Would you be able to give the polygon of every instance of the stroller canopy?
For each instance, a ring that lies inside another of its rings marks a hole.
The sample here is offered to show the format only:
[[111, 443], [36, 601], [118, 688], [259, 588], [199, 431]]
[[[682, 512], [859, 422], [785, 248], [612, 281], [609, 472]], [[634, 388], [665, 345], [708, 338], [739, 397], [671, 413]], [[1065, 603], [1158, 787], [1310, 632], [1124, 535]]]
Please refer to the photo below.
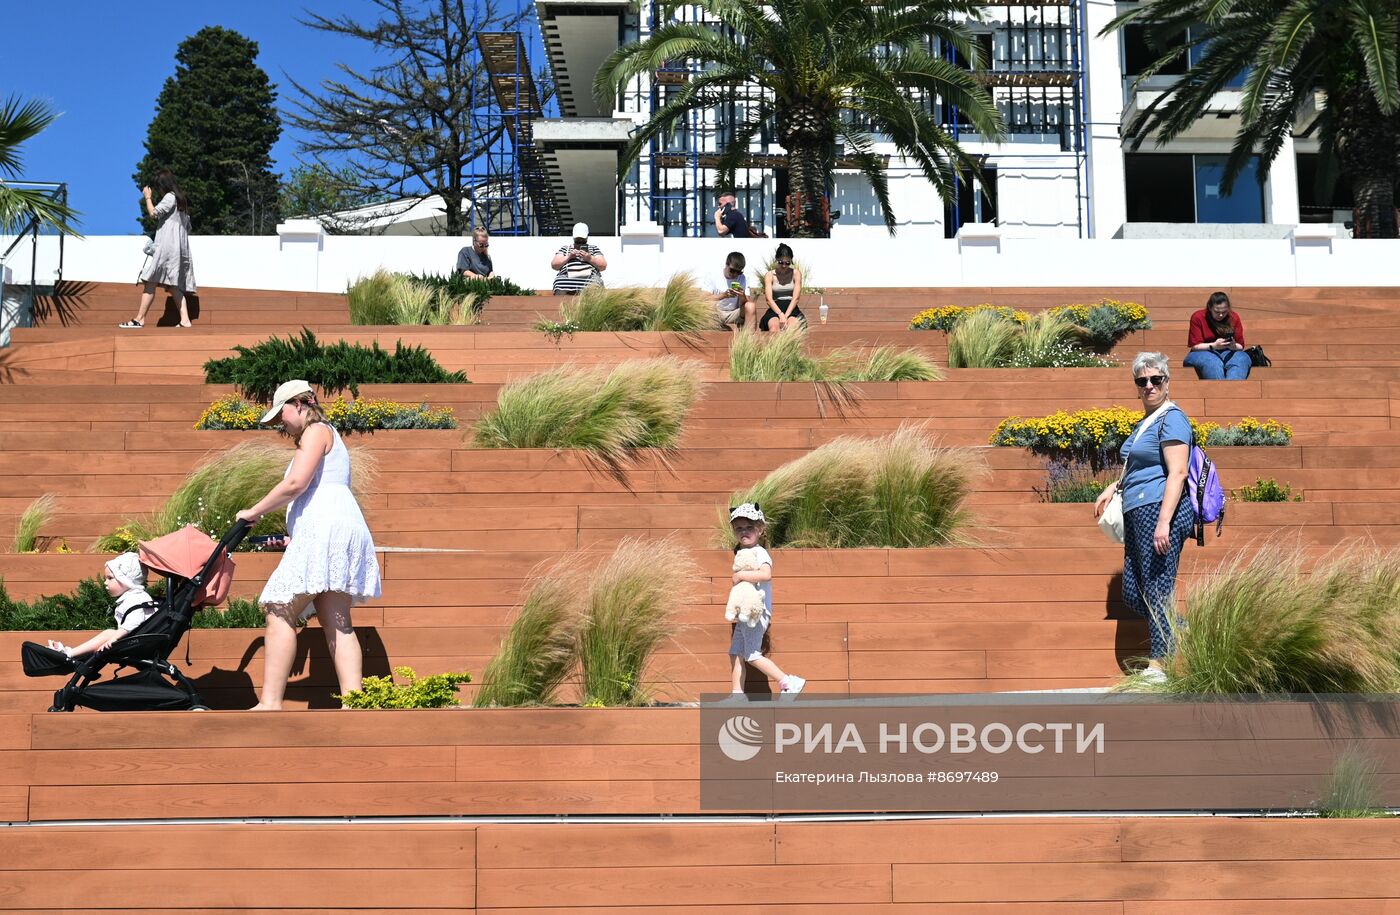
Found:
[[[199, 574], [218, 548], [219, 543], [192, 525], [188, 525], [176, 532], [138, 544], [139, 559], [145, 566], [167, 575], [189, 580]], [[215, 605], [226, 599], [233, 579], [234, 563], [228, 555], [221, 555], [193, 601], [196, 607]]]

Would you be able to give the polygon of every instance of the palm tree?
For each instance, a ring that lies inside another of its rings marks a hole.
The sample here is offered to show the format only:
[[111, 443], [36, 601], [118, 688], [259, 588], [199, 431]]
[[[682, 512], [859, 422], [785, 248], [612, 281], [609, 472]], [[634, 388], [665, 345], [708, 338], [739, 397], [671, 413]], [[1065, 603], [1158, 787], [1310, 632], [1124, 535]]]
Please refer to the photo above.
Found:
[[787, 158], [789, 181], [798, 202], [797, 217], [788, 227], [796, 237], [827, 233], [822, 208], [836, 167], [838, 139], [873, 189], [891, 235], [895, 230], [884, 159], [874, 151], [877, 133], [891, 140], [901, 155], [915, 164], [947, 201], [955, 195], [957, 175], [977, 166], [923, 104], [938, 99], [958, 106], [976, 132], [993, 141], [1003, 136], [1002, 120], [988, 91], [966, 70], [925, 50], [931, 38], [941, 40], [976, 65], [980, 56], [956, 14], [975, 17], [981, 4], [951, 0], [927, 0], [905, 6], [860, 0], [695, 0], [695, 5], [724, 26], [723, 32], [703, 23], [672, 22], [655, 29], [647, 39], [618, 48], [599, 68], [594, 93], [609, 107], [621, 88], [638, 75], [652, 75], [669, 61], [686, 60], [702, 66], [638, 129], [625, 149], [620, 174], [625, 173], [653, 138], [666, 132], [689, 113], [712, 108], [746, 87], [746, 114], [718, 161], [719, 182], [729, 184], [764, 124], [772, 120]]
[[41, 228], [51, 228], [67, 234], [77, 234], [72, 226], [78, 214], [64, 203], [38, 189], [13, 187], [3, 179], [19, 177], [21, 161], [18, 147], [43, 131], [57, 117], [41, 101], [33, 100], [22, 104], [17, 97], [10, 97], [0, 108], [0, 235], [22, 232], [35, 217]]
[[1213, 96], [1245, 72], [1240, 127], [1227, 165], [1223, 189], [1227, 194], [1252, 155], [1259, 152], [1261, 183], [1293, 130], [1297, 112], [1320, 90], [1327, 96], [1317, 126], [1325, 155], [1333, 155], [1352, 182], [1357, 205], [1356, 237], [1397, 238], [1394, 192], [1400, 169], [1400, 88], [1397, 84], [1396, 30], [1400, 24], [1400, 5], [1393, 0], [1151, 0], [1111, 21], [1104, 33], [1133, 24], [1144, 26], [1150, 43], [1164, 52], [1138, 79], [1138, 83], [1189, 54], [1179, 37], [1190, 29], [1190, 43], [1200, 53], [1171, 93], [1163, 93], [1127, 127], [1136, 149], [1153, 132], [1160, 146], [1183, 133], [1202, 115]]

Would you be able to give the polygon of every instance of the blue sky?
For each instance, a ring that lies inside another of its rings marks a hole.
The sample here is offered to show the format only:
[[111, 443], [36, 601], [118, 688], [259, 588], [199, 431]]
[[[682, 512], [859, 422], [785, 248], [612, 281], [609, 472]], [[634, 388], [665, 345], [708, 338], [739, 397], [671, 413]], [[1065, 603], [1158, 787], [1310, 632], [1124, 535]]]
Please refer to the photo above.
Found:
[[[272, 0], [239, 0], [232, 2], [149, 0], [140, 4], [113, 3], [108, 0], [5, 0], [0, 18], [0, 44], [4, 70], [0, 97], [44, 98], [61, 116], [46, 132], [23, 147], [22, 177], [32, 181], [68, 181], [72, 204], [82, 212], [81, 232], [92, 235], [140, 233], [137, 216], [140, 193], [130, 178], [144, 153], [143, 141], [163, 82], [174, 73], [177, 44], [208, 24], [234, 29], [260, 44], [258, 62], [277, 88], [279, 107], [287, 107], [296, 95], [286, 76], [310, 86], [335, 75], [337, 61], [363, 68], [372, 60], [363, 44], [318, 32], [298, 23], [303, 5]], [[369, 19], [375, 8], [365, 0], [316, 0], [314, 11], [328, 17], [344, 13]], [[274, 152], [277, 171], [285, 173], [295, 162], [296, 137], [285, 128]]]

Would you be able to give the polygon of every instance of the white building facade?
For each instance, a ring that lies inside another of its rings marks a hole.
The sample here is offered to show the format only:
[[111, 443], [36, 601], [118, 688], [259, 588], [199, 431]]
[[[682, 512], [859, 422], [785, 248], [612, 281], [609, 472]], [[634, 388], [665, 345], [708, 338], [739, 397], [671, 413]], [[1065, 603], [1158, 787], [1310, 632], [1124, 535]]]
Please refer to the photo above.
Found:
[[[1220, 193], [1220, 175], [1238, 125], [1239, 92], [1221, 92], [1209, 115], [1186, 135], [1160, 148], [1150, 140], [1134, 152], [1122, 138], [1124, 127], [1154, 96], [1169, 90], [1176, 76], [1164, 75], [1134, 91], [1133, 79], [1150, 57], [1141, 35], [1131, 29], [1099, 37], [1106, 24], [1133, 4], [1099, 0], [988, 3], [980, 19], [968, 22], [986, 59], [978, 75], [992, 93], [1008, 127], [1005, 141], [990, 144], [960, 126], [957, 112], [933, 98], [923, 102], [974, 156], [984, 157], [985, 171], [964, 184], [955, 202], [943, 202], [922, 175], [902, 161], [888, 142], [890, 188], [900, 235], [956, 238], [964, 225], [996, 223], [1003, 237], [1047, 238], [1182, 237], [1282, 238], [1299, 222], [1341, 223], [1348, 213], [1312, 192], [1317, 141], [1304, 138], [1317, 111], [1300, 113], [1296, 142], [1285, 147], [1262, 186], [1247, 173], [1228, 197]], [[596, 102], [591, 89], [599, 64], [619, 45], [648, 36], [663, 16], [704, 22], [695, 6], [668, 13], [650, 0], [539, 0], [536, 5], [546, 50], [556, 80], [561, 118], [537, 121], [534, 135], [548, 165], [560, 208], [572, 218], [588, 222], [596, 234], [658, 233], [667, 236], [714, 236], [715, 159], [743, 114], [744, 98], [691, 118], [671, 135], [654, 143], [613, 194], [606, 185], [626, 136], [685, 78], [684, 64], [634, 81], [610, 112]], [[766, 134], [751, 144], [752, 160], [735, 176], [739, 206], [771, 236], [784, 236], [782, 149]], [[885, 232], [883, 217], [867, 184], [855, 170], [839, 168], [831, 192], [831, 210], [840, 212], [832, 237]], [[929, 51], [955, 59], [936, 44]]]

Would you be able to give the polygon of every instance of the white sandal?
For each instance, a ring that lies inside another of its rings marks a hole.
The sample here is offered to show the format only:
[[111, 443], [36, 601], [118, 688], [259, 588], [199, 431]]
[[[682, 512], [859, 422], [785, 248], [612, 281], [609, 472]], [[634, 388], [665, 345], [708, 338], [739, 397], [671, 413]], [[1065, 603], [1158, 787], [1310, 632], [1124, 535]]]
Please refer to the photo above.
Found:
[[143, 328], [143, 324], [135, 319], [119, 324], [118, 327], [122, 329], [139, 329]]

